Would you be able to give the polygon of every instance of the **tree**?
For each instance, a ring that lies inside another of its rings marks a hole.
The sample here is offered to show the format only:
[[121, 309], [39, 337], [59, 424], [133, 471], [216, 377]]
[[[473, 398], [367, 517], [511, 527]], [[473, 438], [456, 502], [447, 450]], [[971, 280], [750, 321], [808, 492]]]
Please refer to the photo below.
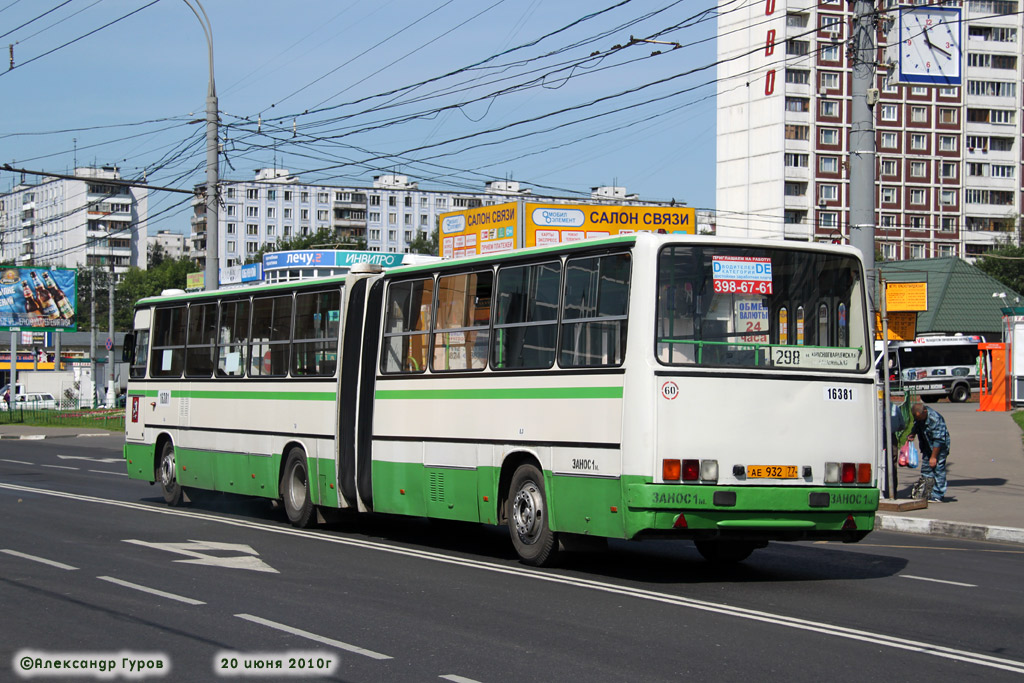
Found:
[[975, 266], [1007, 287], [1016, 292], [1024, 292], [1024, 246], [1004, 245], [979, 257], [975, 262]]
[[167, 254], [160, 243], [155, 242], [149, 245], [147, 257], [147, 262], [149, 269], [158, 266], [168, 258]]
[[297, 236], [288, 240], [281, 240], [275, 243], [267, 243], [257, 252], [248, 258], [244, 263], [261, 263], [263, 259], [263, 254], [282, 251], [295, 251], [328, 246], [332, 247], [340, 246], [332, 230], [327, 228], [322, 228], [312, 235]]
[[429, 238], [421, 236], [419, 236], [410, 243], [410, 252], [418, 254], [423, 254], [437, 256], [439, 253], [439, 231], [436, 225]]

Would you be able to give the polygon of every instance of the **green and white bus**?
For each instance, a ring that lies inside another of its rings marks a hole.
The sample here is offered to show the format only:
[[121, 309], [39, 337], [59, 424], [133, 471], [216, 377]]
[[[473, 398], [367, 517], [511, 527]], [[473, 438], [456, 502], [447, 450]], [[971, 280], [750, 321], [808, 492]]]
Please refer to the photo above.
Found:
[[174, 292], [140, 301], [135, 312], [127, 402], [125, 456], [130, 477], [158, 483], [168, 504], [180, 504], [190, 487], [279, 499], [294, 526], [315, 524], [323, 507], [507, 525], [517, 554], [528, 564], [543, 565], [587, 537], [633, 539], [656, 537], [691, 539], [707, 559], [738, 562], [771, 540], [861, 540], [873, 527], [878, 501], [876, 470], [881, 437], [863, 268], [858, 252], [848, 247], [688, 236], [637, 234], [386, 270], [369, 265], [341, 277], [193, 294]]

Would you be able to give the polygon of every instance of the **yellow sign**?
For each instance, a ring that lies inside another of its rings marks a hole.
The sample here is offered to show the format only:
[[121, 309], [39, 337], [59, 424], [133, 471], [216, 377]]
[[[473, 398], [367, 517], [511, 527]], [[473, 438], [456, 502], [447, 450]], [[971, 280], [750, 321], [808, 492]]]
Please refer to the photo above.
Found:
[[886, 306], [888, 312], [920, 312], [927, 311], [927, 282], [886, 282]]
[[[917, 312], [894, 312], [890, 311], [888, 315], [888, 337], [889, 341], [913, 341], [916, 337], [916, 330]], [[880, 313], [876, 311], [876, 331], [875, 338], [879, 340], [882, 338], [882, 326]]]
[[623, 206], [570, 204], [536, 204], [526, 203], [525, 208], [525, 246], [529, 247], [580, 241], [585, 239], [607, 237], [644, 231], [695, 234], [696, 228], [695, 209], [686, 207]]
[[205, 281], [205, 272], [198, 272], [196, 273], [188, 273], [186, 276], [186, 290], [203, 290]]
[[688, 207], [675, 207], [534, 203], [520, 200], [506, 203], [444, 214], [440, 216], [440, 254], [442, 258], [494, 254], [519, 248], [552, 245], [644, 231], [696, 234], [696, 210]]

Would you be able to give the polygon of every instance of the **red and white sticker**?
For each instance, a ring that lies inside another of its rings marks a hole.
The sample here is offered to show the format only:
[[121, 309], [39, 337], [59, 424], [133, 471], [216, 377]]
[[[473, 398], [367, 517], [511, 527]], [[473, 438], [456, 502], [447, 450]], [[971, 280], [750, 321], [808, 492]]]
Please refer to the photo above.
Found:
[[673, 381], [667, 381], [661, 385], [661, 395], [668, 400], [674, 400], [679, 394], [679, 386]]
[[713, 290], [717, 293], [749, 294], [768, 295], [772, 294], [772, 266], [771, 259], [766, 257], [748, 257], [714, 256], [712, 260]]

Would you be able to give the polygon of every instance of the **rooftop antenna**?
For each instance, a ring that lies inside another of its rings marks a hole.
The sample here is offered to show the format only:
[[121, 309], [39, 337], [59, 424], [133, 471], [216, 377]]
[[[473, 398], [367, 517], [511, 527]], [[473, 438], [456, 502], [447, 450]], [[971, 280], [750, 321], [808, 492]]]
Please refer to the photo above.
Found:
[[73, 138], [73, 168], [77, 168], [77, 138]]

